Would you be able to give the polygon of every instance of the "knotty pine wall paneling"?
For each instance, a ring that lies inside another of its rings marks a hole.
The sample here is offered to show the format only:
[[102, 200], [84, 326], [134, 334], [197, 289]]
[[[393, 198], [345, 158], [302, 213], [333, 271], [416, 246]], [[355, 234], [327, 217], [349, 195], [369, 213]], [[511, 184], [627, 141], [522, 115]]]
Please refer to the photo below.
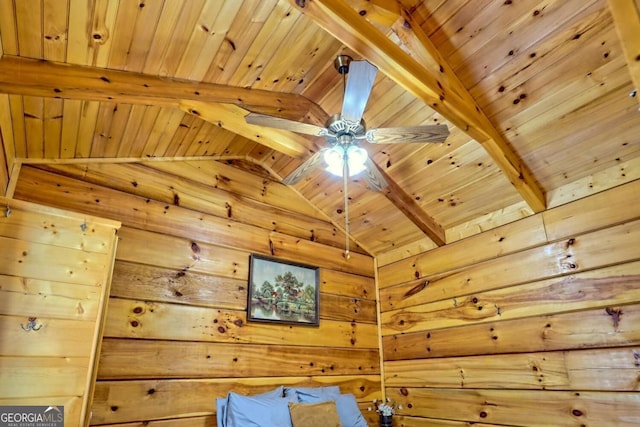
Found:
[[[14, 197], [122, 221], [92, 412], [92, 425], [213, 426], [216, 421], [215, 399], [233, 391], [250, 394], [265, 391], [280, 385], [339, 385], [343, 392], [355, 393], [365, 416], [372, 416], [366, 409], [372, 398], [380, 396], [381, 384], [373, 259], [354, 246], [350, 261], [342, 257], [344, 236], [286, 187], [249, 167], [239, 168], [213, 161], [196, 162], [152, 162], [141, 164], [23, 165]], [[310, 327], [247, 322], [247, 284], [250, 253], [258, 253], [320, 267], [320, 326]]]
[[84, 426], [89, 416], [108, 295], [117, 239], [118, 222], [12, 199], [0, 198], [0, 342], [0, 405], [53, 405], [64, 406], [65, 426], [72, 427]]
[[382, 338], [386, 394], [402, 403], [405, 408], [398, 420], [400, 426], [460, 426], [468, 424], [526, 426], [627, 426], [640, 424], [640, 223], [640, 180], [629, 183], [448, 245], [379, 268]]

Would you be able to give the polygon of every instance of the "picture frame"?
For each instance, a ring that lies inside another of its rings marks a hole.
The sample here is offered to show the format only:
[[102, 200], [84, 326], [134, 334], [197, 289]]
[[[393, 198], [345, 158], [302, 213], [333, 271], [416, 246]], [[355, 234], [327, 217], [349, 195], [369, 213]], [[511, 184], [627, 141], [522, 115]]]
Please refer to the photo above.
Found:
[[256, 254], [251, 254], [250, 258], [248, 291], [247, 295], [247, 321], [290, 324], [309, 326], [319, 326], [319, 268], [308, 265]]

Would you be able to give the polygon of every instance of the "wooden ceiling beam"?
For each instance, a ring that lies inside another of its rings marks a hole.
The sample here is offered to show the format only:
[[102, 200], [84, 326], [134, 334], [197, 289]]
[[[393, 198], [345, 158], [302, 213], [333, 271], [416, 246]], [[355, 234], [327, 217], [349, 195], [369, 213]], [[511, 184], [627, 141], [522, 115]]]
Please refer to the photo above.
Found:
[[443, 246], [446, 242], [445, 232], [442, 226], [423, 210], [410, 195], [405, 192], [383, 169], [376, 164], [379, 172], [387, 182], [388, 186], [383, 191], [386, 197], [410, 220], [428, 237], [438, 246]]
[[372, 22], [376, 22], [387, 27], [391, 27], [401, 14], [401, 6], [397, 0], [351, 0], [352, 7], [357, 10], [360, 15], [365, 17]]
[[0, 60], [0, 93], [35, 96], [135, 104], [153, 105], [177, 108], [182, 100], [234, 104], [247, 110], [294, 120], [309, 118], [323, 126], [327, 116], [317, 104], [298, 94], [284, 93], [175, 79], [125, 71], [113, 70], [31, 59], [5, 55]]
[[[301, 136], [296, 133], [247, 124], [244, 120], [249, 108], [253, 111], [296, 120], [303, 116], [311, 122], [324, 123], [328, 115], [316, 104], [301, 96], [217, 85], [161, 78], [130, 72], [109, 70], [12, 57], [5, 57], [0, 60], [0, 92], [22, 95], [133, 104], [158, 105], [169, 108], [176, 108], [289, 156], [303, 158], [318, 150], [322, 142]], [[439, 246], [446, 242], [443, 228], [421, 209], [410, 195], [406, 193], [386, 175], [390, 187], [384, 193], [407, 217]], [[279, 108], [280, 103], [291, 109]]]
[[[378, 67], [380, 71], [420, 99], [457, 127], [479, 142], [486, 150], [530, 207], [536, 212], [543, 211], [546, 207], [545, 195], [526, 164], [522, 161], [502, 135], [493, 125], [458, 79], [432, 43], [418, 28], [412, 28], [408, 20], [407, 25], [414, 33], [414, 43], [420, 42], [422, 54], [427, 56], [429, 64], [438, 64], [437, 72], [427, 70], [420, 62], [406, 52], [370, 23], [346, 2], [339, 0], [290, 0], [299, 10], [343, 43]], [[387, 2], [379, 1], [375, 4], [381, 8]], [[406, 16], [403, 11], [402, 26], [405, 27]]]
[[[640, 12], [636, 0], [609, 0], [608, 3], [626, 60], [629, 72], [631, 76], [636, 91], [640, 90]], [[640, 103], [640, 96], [636, 93], [636, 98]]]
[[292, 132], [254, 125], [246, 123], [244, 117], [248, 112], [236, 105], [229, 104], [211, 103], [199, 101], [184, 100], [179, 103], [179, 108], [188, 113], [194, 115], [253, 141], [257, 142], [274, 150], [292, 157], [306, 157], [320, 149], [309, 139]]
[[250, 111], [296, 120], [314, 118], [323, 124], [328, 116], [317, 104], [300, 95], [274, 92], [164, 78], [124, 71], [118, 71], [6, 56], [0, 58], [0, 93], [33, 96], [132, 104], [155, 105], [170, 108], [179, 108], [188, 113], [290, 156], [303, 158], [319, 149], [313, 141], [296, 134], [244, 124], [244, 116]]

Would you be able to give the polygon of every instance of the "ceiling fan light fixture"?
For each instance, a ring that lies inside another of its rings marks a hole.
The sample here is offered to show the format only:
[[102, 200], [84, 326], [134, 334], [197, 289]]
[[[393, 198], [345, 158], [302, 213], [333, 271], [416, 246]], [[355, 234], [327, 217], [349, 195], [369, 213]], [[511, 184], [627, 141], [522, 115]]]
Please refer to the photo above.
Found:
[[344, 150], [342, 146], [334, 146], [327, 150], [326, 150], [323, 157], [326, 164], [326, 170], [333, 175], [340, 177], [342, 177], [343, 173]]
[[336, 145], [325, 151], [324, 156], [324, 160], [326, 164], [326, 170], [335, 176], [342, 177], [344, 172], [344, 162], [346, 158], [348, 168], [348, 176], [354, 176], [366, 170], [366, 163], [368, 156], [367, 152], [362, 148], [355, 145], [348, 145], [346, 148], [341, 145]]
[[349, 176], [353, 176], [358, 174], [362, 172], [366, 169], [366, 163], [368, 156], [367, 152], [362, 148], [354, 145], [350, 145], [347, 150], [347, 155], [349, 170]]

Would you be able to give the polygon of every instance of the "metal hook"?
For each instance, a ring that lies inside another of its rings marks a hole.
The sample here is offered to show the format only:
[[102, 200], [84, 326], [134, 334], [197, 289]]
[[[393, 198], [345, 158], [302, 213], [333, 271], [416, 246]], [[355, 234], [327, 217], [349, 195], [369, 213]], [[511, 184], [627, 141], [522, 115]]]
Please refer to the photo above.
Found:
[[12, 213], [11, 209], [8, 203], [7, 204], [5, 214], [6, 217], [9, 217]]
[[36, 323], [37, 318], [35, 317], [30, 317], [29, 316], [28, 321], [26, 328], [24, 324], [21, 324], [22, 329], [28, 332], [31, 331], [37, 331], [41, 329], [43, 325], [42, 324], [38, 325]]

